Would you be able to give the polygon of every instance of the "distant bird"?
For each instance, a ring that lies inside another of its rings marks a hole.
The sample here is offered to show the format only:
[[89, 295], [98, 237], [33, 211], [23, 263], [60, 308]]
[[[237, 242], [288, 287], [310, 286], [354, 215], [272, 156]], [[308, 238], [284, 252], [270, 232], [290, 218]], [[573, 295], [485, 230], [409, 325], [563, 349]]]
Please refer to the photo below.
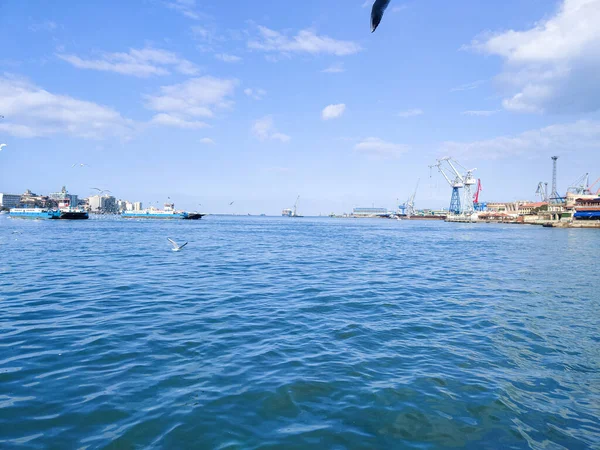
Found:
[[390, 0], [376, 0], [373, 5], [371, 13], [371, 31], [372, 33], [376, 30], [380, 23], [382, 19], [384, 13], [390, 2]]
[[187, 242], [180, 246], [173, 240], [169, 238], [167, 238], [170, 243], [171, 243], [173, 252], [177, 252], [181, 251], [183, 247], [184, 247], [189, 243]]
[[81, 167], [88, 166], [88, 164], [82, 163], [76, 163], [72, 165], [72, 169], [73, 168], [77, 166]]
[[6, 144], [2, 143], [4, 144], [0, 144], [0, 150], [1, 152], [3, 148], [7, 146], [7, 144]]
[[230, 206], [232, 206], [235, 202], [236, 201], [232, 201], [229, 205]]

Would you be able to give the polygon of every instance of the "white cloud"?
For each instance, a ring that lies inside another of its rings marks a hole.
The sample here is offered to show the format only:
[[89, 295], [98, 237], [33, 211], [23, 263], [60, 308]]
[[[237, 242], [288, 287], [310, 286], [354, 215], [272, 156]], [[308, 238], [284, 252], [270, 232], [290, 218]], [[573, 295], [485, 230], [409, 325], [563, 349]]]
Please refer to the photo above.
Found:
[[338, 118], [342, 116], [346, 108], [346, 104], [333, 104], [329, 105], [322, 110], [322, 120], [328, 120]]
[[255, 121], [252, 127], [252, 131], [255, 136], [261, 141], [272, 140], [277, 140], [284, 143], [288, 142], [292, 139], [287, 135], [281, 133], [275, 128], [274, 123], [272, 116], [267, 116], [262, 118]]
[[470, 116], [485, 117], [489, 117], [501, 111], [499, 110], [466, 110], [468, 111], [464, 111], [460, 114]]
[[463, 84], [459, 86], [455, 87], [450, 90], [450, 92], [456, 92], [467, 91], [476, 89], [482, 85], [485, 81], [486, 80], [479, 80], [472, 82]]
[[221, 79], [209, 76], [205, 76], [197, 78], [192, 78], [183, 83], [173, 85], [161, 86], [159, 94], [146, 96], [146, 108], [167, 115], [171, 118], [164, 117], [161, 121], [164, 126], [171, 120], [171, 125], [177, 126], [178, 120], [186, 121], [188, 124], [195, 123], [195, 128], [199, 128], [201, 123], [192, 120], [199, 117], [204, 118], [213, 117], [216, 110], [229, 108], [234, 103], [229, 98], [233, 95], [238, 82], [231, 79]]
[[524, 112], [588, 112], [600, 109], [600, 86], [597, 81], [597, 75], [600, 71], [600, 0], [563, 0], [560, 8], [551, 18], [539, 22], [532, 28], [525, 31], [508, 31], [483, 37], [472, 42], [471, 47], [487, 54], [499, 55], [506, 62], [504, 72], [497, 78], [510, 94], [503, 100], [503, 106], [509, 110]]
[[201, 138], [199, 142], [205, 145], [215, 145], [216, 143], [213, 139], [209, 138]]
[[266, 171], [265, 172], [281, 174], [289, 173], [290, 171], [290, 169], [286, 167], [268, 167], [262, 170]]
[[398, 116], [404, 118], [419, 116], [424, 114], [424, 111], [420, 109], [412, 109], [408, 110], [402, 111], [398, 113]]
[[54, 22], [49, 20], [45, 20], [45, 21], [37, 23], [34, 23], [29, 26], [29, 30], [35, 32], [41, 31], [45, 31], [49, 32], [53, 31], [57, 28], [57, 24]]
[[459, 157], [463, 156], [470, 157], [493, 159], [527, 155], [535, 156], [542, 153], [545, 155], [556, 152], [595, 152], [600, 138], [600, 121], [591, 121], [584, 120], [572, 123], [553, 125], [539, 129], [527, 131], [517, 135], [496, 137], [492, 139], [470, 142], [444, 142], [441, 147], [441, 153]]
[[207, 127], [209, 126], [205, 122], [199, 121], [187, 120], [181, 117], [174, 115], [163, 113], [161, 113], [156, 115], [152, 118], [151, 123], [159, 125], [168, 126], [185, 129], [198, 129]]
[[343, 63], [334, 63], [327, 68], [321, 71], [324, 73], [341, 73], [345, 72], [345, 67], [344, 69]]
[[133, 132], [135, 124], [132, 120], [125, 119], [115, 110], [109, 107], [63, 95], [53, 94], [24, 80], [6, 77], [0, 77], [0, 109], [5, 117], [0, 123], [0, 130], [14, 136], [28, 138], [52, 136], [62, 134], [81, 138], [100, 139], [108, 137], [129, 138]]
[[198, 20], [201, 18], [201, 14], [200, 14], [195, 10], [196, 6], [196, 0], [174, 0], [164, 3], [167, 7], [176, 11], [191, 19]]
[[224, 53], [219, 53], [221, 54], [215, 54], [215, 58], [227, 63], [237, 63], [242, 61], [242, 58], [238, 56]]
[[247, 45], [251, 49], [285, 54], [304, 53], [315, 55], [320, 54], [330, 54], [339, 56], [343, 56], [358, 53], [361, 49], [360, 45], [351, 41], [336, 40], [327, 36], [322, 36], [318, 35], [313, 31], [308, 29], [299, 31], [295, 36], [291, 37], [263, 26], [258, 26], [259, 35], [257, 39], [249, 41]]
[[199, 71], [197, 66], [188, 60], [179, 57], [175, 54], [164, 50], [149, 48], [139, 50], [135, 49], [131, 49], [126, 53], [121, 52], [117, 53], [103, 53], [99, 59], [84, 59], [78, 56], [70, 54], [58, 54], [57, 56], [61, 59], [68, 62], [74, 66], [81, 69], [88, 69], [113, 72], [140, 77], [146, 77], [156, 75], [166, 75], [170, 73], [169, 69], [171, 68], [180, 73], [187, 75], [196, 75]]
[[384, 159], [394, 159], [399, 157], [403, 153], [407, 151], [408, 147], [405, 145], [388, 142], [376, 137], [369, 137], [356, 144], [354, 148], [357, 151], [364, 154]]
[[248, 88], [244, 89], [244, 94], [256, 100], [262, 100], [267, 93], [266, 90], [258, 88]]

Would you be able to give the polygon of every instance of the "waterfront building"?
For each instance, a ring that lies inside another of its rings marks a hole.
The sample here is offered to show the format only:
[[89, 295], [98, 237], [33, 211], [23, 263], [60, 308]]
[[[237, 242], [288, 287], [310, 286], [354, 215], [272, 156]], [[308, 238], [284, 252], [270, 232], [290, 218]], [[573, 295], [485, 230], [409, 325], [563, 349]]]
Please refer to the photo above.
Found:
[[117, 208], [119, 212], [129, 211], [133, 211], [134, 209], [134, 205], [133, 203], [126, 200], [118, 200], [117, 203]]
[[25, 208], [53, 208], [57, 207], [57, 202], [51, 199], [47, 196], [39, 195], [32, 192], [28, 188], [24, 194], [20, 196], [19, 206], [20, 205]]
[[3, 209], [8, 209], [13, 208], [19, 205], [20, 203], [21, 195], [14, 194], [0, 193], [0, 210]]
[[142, 202], [133, 202], [133, 210], [136, 211], [141, 211], [143, 208]]
[[531, 203], [526, 203], [519, 205], [518, 210], [519, 215], [527, 215], [536, 214], [541, 211], [548, 211], [548, 202], [533, 202]]
[[57, 203], [59, 207], [74, 207], [78, 206], [78, 196], [73, 194], [69, 194], [65, 186], [63, 186], [60, 192], [52, 193], [49, 194], [49, 198], [53, 200]]
[[390, 214], [386, 208], [366, 207], [358, 207], [353, 209], [352, 215], [355, 217], [374, 217], [387, 216]]
[[575, 213], [573, 216], [576, 221], [589, 220], [600, 221], [600, 197], [596, 196], [591, 198], [580, 198], [576, 200], [574, 205]]
[[88, 198], [88, 207], [91, 212], [98, 213], [115, 213], [118, 211], [117, 202], [116, 198], [112, 196], [106, 195], [95, 195]]

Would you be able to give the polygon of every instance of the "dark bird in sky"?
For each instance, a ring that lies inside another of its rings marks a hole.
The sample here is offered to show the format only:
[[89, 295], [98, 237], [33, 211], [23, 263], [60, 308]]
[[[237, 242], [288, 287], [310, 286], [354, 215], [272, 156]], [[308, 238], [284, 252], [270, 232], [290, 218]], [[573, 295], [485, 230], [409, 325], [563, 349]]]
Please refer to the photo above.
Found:
[[228, 205], [231, 206], [234, 204], [234, 201], [233, 201]]
[[375, 31], [379, 25], [382, 19], [384, 13], [390, 2], [390, 0], [376, 0], [373, 5], [371, 13], [371, 32]]

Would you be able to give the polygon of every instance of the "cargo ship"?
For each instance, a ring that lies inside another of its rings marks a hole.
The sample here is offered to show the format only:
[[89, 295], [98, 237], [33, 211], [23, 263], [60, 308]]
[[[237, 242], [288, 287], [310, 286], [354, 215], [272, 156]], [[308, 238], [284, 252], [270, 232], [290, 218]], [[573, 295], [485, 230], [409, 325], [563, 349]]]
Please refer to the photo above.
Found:
[[46, 208], [11, 208], [8, 215], [12, 218], [21, 218], [30, 219], [47, 220], [60, 219], [60, 211], [58, 210]]
[[169, 219], [192, 220], [198, 220], [207, 214], [175, 210], [173, 203], [164, 204], [165, 208], [162, 210], [156, 209], [151, 207], [146, 209], [133, 211], [125, 211], [121, 213], [121, 218], [134, 219]]

